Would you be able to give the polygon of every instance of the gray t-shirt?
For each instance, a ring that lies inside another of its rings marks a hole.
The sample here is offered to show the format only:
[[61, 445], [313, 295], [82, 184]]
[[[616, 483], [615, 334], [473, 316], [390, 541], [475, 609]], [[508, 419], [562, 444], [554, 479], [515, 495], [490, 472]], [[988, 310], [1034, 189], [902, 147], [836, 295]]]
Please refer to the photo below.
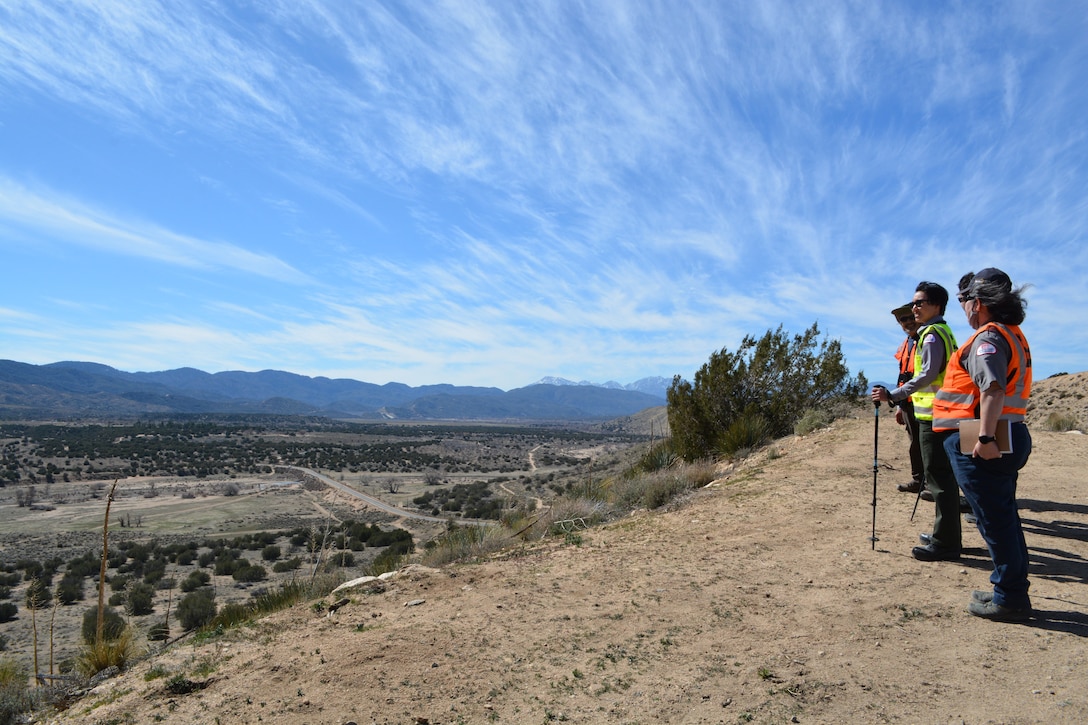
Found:
[[[907, 399], [911, 394], [927, 387], [938, 377], [946, 365], [946, 352], [944, 343], [940, 335], [933, 331], [929, 331], [921, 337], [918, 343], [921, 351], [921, 370], [915, 370], [915, 377], [888, 393], [890, 398], [894, 403]], [[937, 316], [923, 327], [928, 327], [932, 325], [945, 323], [943, 316]]]
[[1003, 390], [1007, 383], [1009, 362], [1011, 358], [1011, 348], [1006, 338], [997, 330], [991, 328], [983, 331], [975, 337], [969, 350], [963, 351], [961, 361], [980, 391], [985, 391], [995, 383]]

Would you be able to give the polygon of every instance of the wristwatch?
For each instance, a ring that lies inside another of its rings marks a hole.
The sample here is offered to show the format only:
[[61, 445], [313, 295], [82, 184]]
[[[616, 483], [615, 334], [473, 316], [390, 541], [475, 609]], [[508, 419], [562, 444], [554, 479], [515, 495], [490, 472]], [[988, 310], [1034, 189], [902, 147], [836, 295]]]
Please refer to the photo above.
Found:
[[997, 440], [995, 436], [981, 435], [977, 438], [981, 444], [987, 444], [995, 442]]

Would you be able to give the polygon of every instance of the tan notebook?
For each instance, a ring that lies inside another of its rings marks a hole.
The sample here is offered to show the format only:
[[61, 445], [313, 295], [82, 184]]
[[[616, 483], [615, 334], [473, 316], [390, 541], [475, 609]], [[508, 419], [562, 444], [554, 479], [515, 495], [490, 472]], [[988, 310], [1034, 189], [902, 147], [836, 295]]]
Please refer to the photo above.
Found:
[[[971, 455], [978, 440], [981, 421], [977, 419], [961, 420], [959, 427], [961, 452], [966, 455]], [[1007, 419], [998, 419], [994, 435], [997, 439], [997, 443], [1002, 454], [1012, 453], [1011, 430], [1011, 422]]]

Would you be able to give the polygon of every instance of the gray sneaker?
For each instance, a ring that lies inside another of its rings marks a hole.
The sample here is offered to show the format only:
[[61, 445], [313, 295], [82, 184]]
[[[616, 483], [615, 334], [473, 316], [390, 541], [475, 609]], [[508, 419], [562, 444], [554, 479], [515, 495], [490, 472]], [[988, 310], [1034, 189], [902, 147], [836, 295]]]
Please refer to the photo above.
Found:
[[972, 592], [971, 599], [974, 602], [984, 603], [991, 602], [993, 598], [993, 591], [986, 591], [976, 590]]

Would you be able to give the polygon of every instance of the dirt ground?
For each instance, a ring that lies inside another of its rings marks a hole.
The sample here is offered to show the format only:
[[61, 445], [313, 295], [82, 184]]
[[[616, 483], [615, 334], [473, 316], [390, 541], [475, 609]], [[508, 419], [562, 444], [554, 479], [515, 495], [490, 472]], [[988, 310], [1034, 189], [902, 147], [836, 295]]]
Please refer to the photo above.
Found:
[[[905, 435], [885, 410], [879, 421], [877, 541], [871, 543], [874, 417], [864, 413], [806, 437], [785, 439], [727, 472], [725, 477], [665, 511], [636, 513], [618, 522], [505, 554], [487, 562], [438, 570], [409, 567], [379, 587], [352, 592], [348, 603], [330, 616], [303, 605], [198, 645], [183, 641], [100, 685], [51, 723], [552, 723], [1088, 723], [1088, 439], [1077, 433], [1047, 432], [1035, 424], [1033, 454], [1020, 479], [1021, 512], [1031, 555], [1031, 592], [1037, 617], [1026, 624], [992, 623], [966, 613], [971, 589], [987, 589], [991, 563], [976, 529], [965, 525], [962, 562], [921, 563], [909, 551], [932, 522], [932, 504], [922, 503], [912, 523], [913, 496], [895, 491], [909, 476]], [[1088, 373], [1039, 383], [1037, 414], [1084, 405]]]

